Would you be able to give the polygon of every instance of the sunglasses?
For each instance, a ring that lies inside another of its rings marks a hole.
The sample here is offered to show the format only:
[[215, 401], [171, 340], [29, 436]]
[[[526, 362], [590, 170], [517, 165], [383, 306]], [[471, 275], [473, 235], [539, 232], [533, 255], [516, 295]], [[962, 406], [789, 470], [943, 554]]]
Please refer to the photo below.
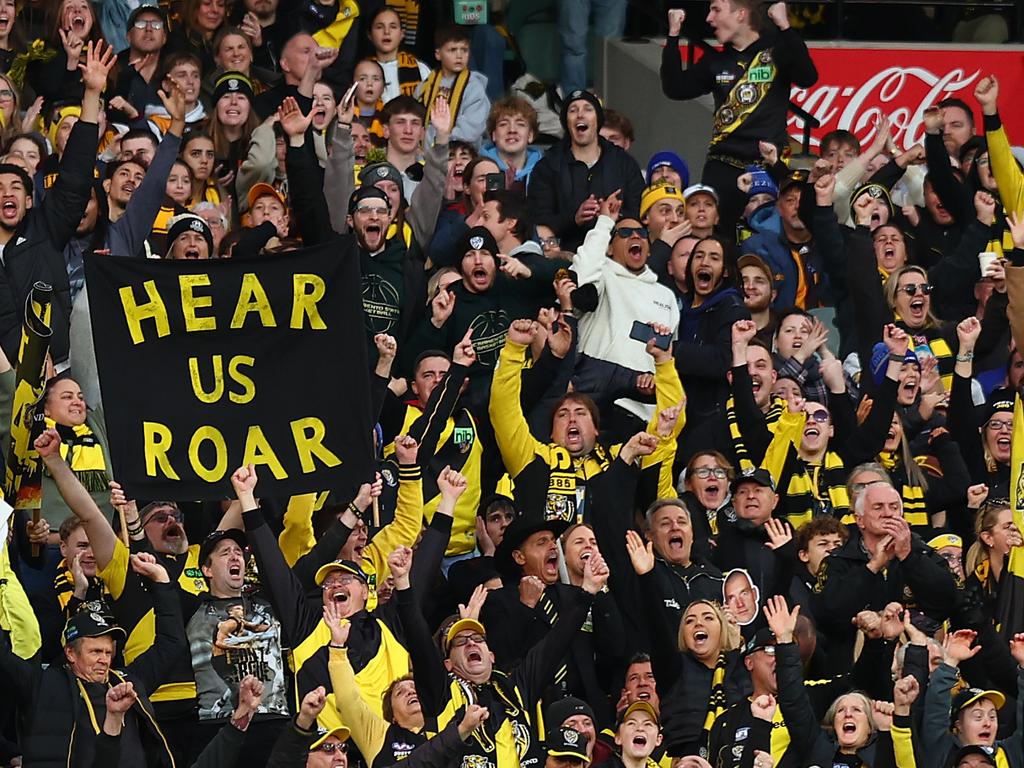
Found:
[[818, 423], [826, 423], [829, 419], [829, 413], [825, 410], [818, 410], [808, 413], [808, 418]]
[[639, 227], [621, 227], [617, 228], [615, 234], [622, 239], [627, 239], [635, 235], [643, 239], [648, 238], [648, 228], [643, 226]]
[[146, 524], [153, 522], [160, 524], [164, 524], [172, 520], [176, 522], [181, 522], [183, 516], [180, 511], [159, 511], [149, 516], [146, 520]]
[[336, 752], [341, 753], [347, 752], [347, 748], [345, 742], [327, 742], [329, 743], [324, 743], [317, 747], [314, 751], [318, 751], [327, 754], [332, 754]]
[[471, 634], [469, 635], [460, 635], [452, 640], [449, 647], [452, 648], [462, 647], [466, 645], [470, 642], [477, 644], [482, 644], [486, 642], [486, 638], [480, 634]]
[[920, 289], [922, 295], [926, 296], [930, 295], [933, 289], [932, 285], [928, 283], [923, 283], [921, 284], [910, 284], [903, 286], [898, 289], [899, 292], [904, 292], [909, 296], [915, 296]]
[[162, 30], [164, 26], [164, 21], [157, 19], [141, 19], [135, 21], [133, 25], [135, 29], [142, 30], [149, 28], [158, 31]]

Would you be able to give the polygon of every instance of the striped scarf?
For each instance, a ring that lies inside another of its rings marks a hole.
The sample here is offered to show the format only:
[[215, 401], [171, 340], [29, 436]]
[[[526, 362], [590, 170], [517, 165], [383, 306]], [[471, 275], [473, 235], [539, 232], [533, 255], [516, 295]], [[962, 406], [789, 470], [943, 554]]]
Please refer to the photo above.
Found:
[[415, 91], [421, 80], [418, 58], [414, 55], [400, 50], [397, 56], [397, 73], [399, 90], [402, 95], [414, 96]]
[[421, 101], [426, 108], [428, 116], [427, 122], [429, 125], [429, 117], [432, 106], [438, 95], [445, 93], [450, 106], [451, 124], [455, 126], [463, 97], [470, 78], [470, 70], [466, 68], [456, 76], [450, 88], [442, 86], [443, 75], [440, 69], [431, 72], [424, 84]]
[[[711, 730], [716, 720], [726, 709], [725, 679], [727, 666], [727, 656], [723, 651], [718, 658], [714, 669], [707, 713], [703, 725], [701, 743], [708, 744]], [[706, 748], [701, 748], [702, 756], [706, 757]]]
[[[733, 449], [736, 459], [736, 465], [740, 473], [756, 467], [751, 459], [740, 429], [736, 415], [734, 398], [731, 394], [726, 403], [726, 413]], [[774, 427], [786, 405], [784, 400], [780, 398], [774, 398], [765, 416], [766, 424], [770, 430], [774, 432]]]
[[799, 457], [794, 450], [787, 461], [787, 467], [790, 471], [789, 481], [784, 485], [785, 493], [781, 501], [784, 514], [789, 523], [797, 530], [815, 517], [827, 514], [842, 518], [849, 509], [849, 499], [846, 487], [846, 470], [842, 458], [832, 451], [826, 452], [822, 466], [810, 464]]
[[45, 419], [46, 427], [56, 429], [61, 438], [60, 454], [68, 464], [76, 477], [89, 492], [101, 492], [108, 490], [108, 475], [102, 448], [96, 436], [87, 424], [71, 427], [58, 424], [48, 417]]

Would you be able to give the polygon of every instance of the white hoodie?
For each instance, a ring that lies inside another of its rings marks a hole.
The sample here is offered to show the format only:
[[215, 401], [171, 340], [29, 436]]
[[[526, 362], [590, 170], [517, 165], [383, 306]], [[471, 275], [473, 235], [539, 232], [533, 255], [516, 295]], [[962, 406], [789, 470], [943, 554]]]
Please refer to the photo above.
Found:
[[[647, 267], [637, 275], [606, 255], [614, 224], [612, 218], [601, 215], [573, 258], [573, 268], [577, 275], [579, 286], [594, 284], [598, 292], [599, 300], [595, 311], [583, 314], [579, 321], [578, 350], [593, 358], [610, 362], [643, 372], [654, 372], [654, 360], [647, 352], [644, 344], [629, 337], [633, 322], [656, 323], [668, 326], [675, 335], [679, 321], [679, 310], [672, 291], [659, 283], [654, 272]], [[655, 407], [627, 399], [620, 399], [616, 403], [647, 422], [653, 415]]]

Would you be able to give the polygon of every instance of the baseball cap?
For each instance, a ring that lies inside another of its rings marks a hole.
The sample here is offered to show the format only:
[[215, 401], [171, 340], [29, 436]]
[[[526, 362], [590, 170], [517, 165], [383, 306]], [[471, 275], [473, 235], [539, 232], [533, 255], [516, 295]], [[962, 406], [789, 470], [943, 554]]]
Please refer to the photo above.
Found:
[[758, 651], [766, 650], [771, 648], [773, 654], [776, 643], [776, 638], [773, 632], [765, 626], [754, 634], [743, 648], [742, 655], [744, 657], [748, 656]]
[[466, 618], [457, 621], [453, 623], [446, 634], [445, 641], [445, 648], [449, 649], [452, 642], [458, 634], [464, 631], [473, 631], [478, 633], [486, 638], [486, 630], [480, 622], [474, 619]]
[[715, 200], [716, 204], [719, 202], [719, 198], [718, 194], [713, 187], [700, 183], [689, 186], [683, 190], [683, 194], [686, 199], [688, 199], [693, 195], [702, 193], [710, 195]]
[[963, 548], [963, 541], [961, 537], [955, 534], [949, 533], [942, 533], [930, 539], [927, 543], [930, 548], [937, 550], [946, 547], [954, 547]]
[[131, 27], [139, 16], [145, 12], [153, 13], [159, 16], [164, 23], [166, 28], [168, 19], [165, 10], [158, 5], [144, 4], [133, 9], [128, 16], [127, 26]]
[[198, 561], [200, 568], [204, 565], [219, 543], [225, 540], [231, 540], [237, 543], [244, 551], [247, 546], [247, 542], [246, 537], [243, 531], [238, 529], [228, 529], [226, 530], [216, 530], [212, 532], [205, 538], [200, 546], [198, 557]]
[[991, 765], [996, 766], [995, 748], [985, 745], [969, 745], [962, 747], [953, 754], [949, 764], [950, 768], [956, 768], [963, 759], [970, 756], [981, 756]]
[[338, 726], [330, 729], [321, 727], [317, 729], [317, 735], [314, 741], [310, 744], [309, 751], [313, 751], [319, 747], [332, 735], [337, 737], [339, 741], [344, 742], [348, 740], [350, 736], [350, 730], [343, 726]]
[[546, 753], [550, 756], [568, 758], [587, 762], [586, 748], [588, 740], [585, 735], [571, 728], [557, 728], [549, 734], [549, 738], [545, 740]]
[[731, 484], [731, 492], [735, 493], [738, 487], [742, 484], [752, 482], [762, 486], [767, 487], [774, 491], [776, 487], [773, 479], [769, 471], [763, 468], [750, 468], [745, 470], [734, 479]]
[[764, 273], [770, 285], [774, 283], [774, 276], [770, 267], [760, 255], [748, 253], [740, 257], [737, 263], [737, 269], [741, 270], [747, 266], [751, 266], [755, 267]]
[[320, 567], [317, 571], [314, 578], [315, 584], [318, 586], [322, 585], [328, 573], [335, 570], [341, 570], [354, 575], [361, 580], [364, 584], [368, 583], [367, 576], [355, 562], [348, 560], [335, 560]]
[[85, 610], [80, 610], [67, 621], [62, 634], [62, 644], [66, 646], [78, 638], [92, 638], [110, 634], [119, 634], [121, 642], [125, 640], [127, 636], [123, 628], [116, 624], [112, 618], [97, 611]]
[[1007, 700], [1002, 692], [995, 690], [986, 690], [978, 688], [964, 688], [953, 697], [950, 715], [951, 726], [954, 724], [962, 711], [978, 701], [986, 698], [992, 701], [997, 710], [1002, 708]]
[[640, 209], [640, 215], [642, 218], [653, 205], [665, 199], [669, 199], [686, 202], [682, 192], [672, 185], [665, 183], [658, 183], [646, 188], [642, 193]]
[[618, 724], [622, 724], [632, 713], [639, 711], [646, 712], [660, 727], [660, 719], [654, 707], [648, 701], [638, 700], [628, 706], [623, 712], [618, 719]]
[[267, 196], [272, 196], [279, 200], [287, 209], [287, 203], [285, 198], [280, 191], [271, 185], [265, 182], [258, 182], [251, 187], [247, 195], [247, 209], [251, 210], [257, 200], [262, 197]]

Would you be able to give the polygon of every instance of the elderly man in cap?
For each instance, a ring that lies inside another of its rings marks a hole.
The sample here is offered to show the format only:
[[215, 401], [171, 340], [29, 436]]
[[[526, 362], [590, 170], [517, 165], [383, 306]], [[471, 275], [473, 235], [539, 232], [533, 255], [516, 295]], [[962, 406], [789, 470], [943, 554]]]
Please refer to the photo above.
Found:
[[[155, 648], [158, 638], [153, 629], [154, 606], [150, 591], [133, 568], [130, 550], [112, 528], [110, 523], [61, 455], [61, 439], [56, 430], [46, 430], [35, 442], [35, 447], [71, 511], [81, 520], [96, 559], [97, 575], [109, 588], [115, 618], [127, 635], [123, 657], [128, 664]], [[192, 616], [199, 607], [199, 595], [208, 589], [199, 562], [199, 545], [190, 545], [182, 521], [182, 512], [173, 501], [152, 501], [136, 513], [135, 501], [126, 501], [118, 485], [111, 495], [115, 505], [124, 507], [128, 535], [134, 546], [148, 549], [167, 573], [180, 604], [179, 631], [183, 631], [183, 616]], [[195, 679], [187, 646], [183, 643], [175, 653], [164, 659], [155, 709], [162, 728], [169, 733], [171, 744], [189, 745], [195, 736], [194, 717], [196, 702]]]
[[596, 95], [584, 90], [574, 90], [568, 94], [563, 102], [561, 118], [566, 137], [547, 152], [534, 168], [528, 192], [537, 224], [546, 226], [560, 239], [564, 250], [573, 251], [581, 245], [586, 234], [595, 224], [603, 201], [618, 189], [621, 193], [623, 215], [634, 217], [638, 215], [644, 183], [639, 167], [635, 160], [623, 150], [598, 135], [603, 122], [603, 108]]
[[[448, 724], [464, 706], [476, 703], [488, 708], [489, 716], [467, 742], [465, 753], [473, 765], [485, 760], [498, 768], [518, 768], [538, 763], [544, 757], [533, 716], [537, 705], [546, 690], [553, 682], [592, 604], [594, 596], [607, 584], [608, 568], [600, 556], [596, 555], [587, 561], [582, 588], [570, 587], [550, 632], [527, 652], [520, 663], [503, 673], [496, 670], [494, 655], [488, 644], [488, 633], [483, 624], [472, 618], [460, 619], [451, 625], [444, 637], [445, 659], [441, 658], [419, 604], [410, 591], [408, 579], [400, 583], [396, 575], [397, 600], [409, 642], [416, 684], [428, 729], [437, 732]], [[516, 626], [493, 626], [494, 634], [516, 632]]]
[[158, 640], [149, 653], [137, 657], [123, 669], [113, 669], [118, 646], [126, 640], [126, 632], [110, 617], [86, 608], [69, 619], [63, 632], [64, 664], [42, 668], [36, 660], [24, 660], [13, 653], [5, 632], [0, 641], [0, 665], [28, 717], [23, 759], [27, 765], [91, 765], [105, 718], [108, 689], [126, 682], [136, 697], [130, 709], [121, 711], [132, 721], [122, 739], [122, 752], [136, 757], [139, 768], [169, 768], [175, 764], [166, 738], [159, 725], [150, 696], [173, 668], [172, 661], [187, 650], [178, 600], [165, 568], [149, 553], [131, 556], [131, 570], [146, 580], [155, 614], [155, 635]]
[[[231, 480], [241, 507], [248, 541], [253, 551], [269, 600], [281, 622], [283, 633], [291, 640], [297, 692], [303, 695], [330, 680], [328, 668], [333, 631], [325, 619], [325, 606], [330, 604], [340, 619], [348, 620], [349, 632], [344, 646], [363, 699], [379, 717], [383, 715], [382, 696], [392, 681], [409, 673], [407, 632], [398, 616], [394, 600], [371, 610], [368, 604], [370, 593], [367, 576], [360, 564], [349, 560], [334, 560], [317, 569], [314, 582], [322, 594], [317, 598], [310, 596], [306, 587], [286, 562], [276, 538], [267, 524], [254, 495], [257, 480], [254, 466], [237, 469]], [[465, 478], [449, 470], [437, 477], [442, 499], [427, 531], [438, 544], [427, 546], [426, 532], [423, 540], [424, 552], [417, 560], [414, 580], [420, 590], [426, 590], [439, 566], [450, 532], [454, 507], [466, 484]], [[342, 724], [332, 693], [318, 721], [327, 728]], [[402, 463], [399, 472], [415, 481], [415, 492], [419, 493], [420, 469], [414, 464]], [[376, 575], [379, 584], [387, 575], [379, 571]], [[347, 511], [355, 514], [354, 504]]]
[[348, 768], [348, 742], [351, 733], [348, 728], [339, 724], [329, 728], [318, 726], [318, 718], [327, 704], [327, 695], [324, 687], [320, 686], [308, 692], [303, 698], [288, 727], [284, 728], [264, 764], [269, 768]]
[[[753, 690], [749, 697], [732, 705], [716, 719], [709, 735], [708, 759], [715, 766], [740, 766], [740, 761], [732, 752], [732, 745], [746, 741], [746, 748], [776, 754], [780, 751], [770, 748], [776, 742], [783, 754], [789, 740], [782, 714], [776, 703], [778, 691], [775, 669], [776, 638], [769, 628], [761, 628], [747, 643], [742, 652], [744, 666], [750, 674]], [[779, 765], [789, 765], [781, 757]]]

